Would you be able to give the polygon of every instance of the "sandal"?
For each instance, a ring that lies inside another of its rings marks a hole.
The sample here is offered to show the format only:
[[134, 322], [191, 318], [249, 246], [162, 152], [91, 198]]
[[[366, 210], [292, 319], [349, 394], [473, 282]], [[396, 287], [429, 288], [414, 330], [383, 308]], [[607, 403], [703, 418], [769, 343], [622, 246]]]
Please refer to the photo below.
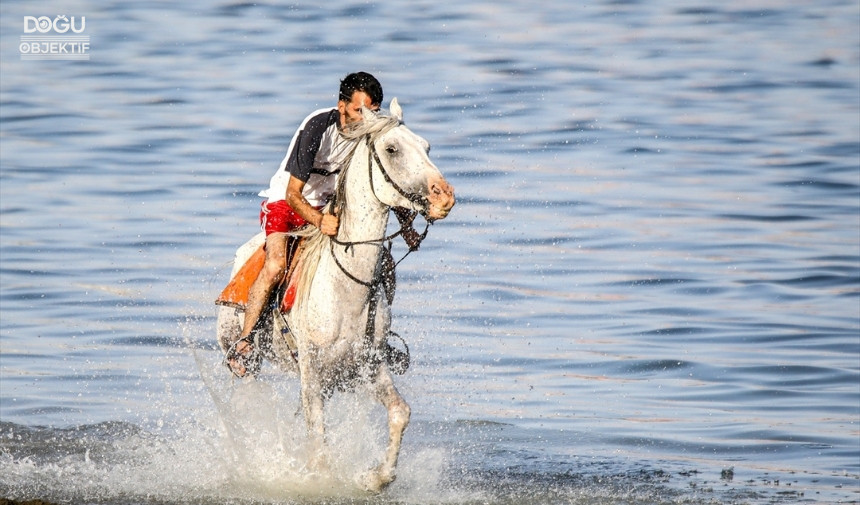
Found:
[[[246, 336], [235, 341], [225, 353], [224, 364], [234, 376], [241, 379], [249, 375], [256, 376], [259, 372], [262, 360], [262, 356], [255, 347], [251, 336]], [[237, 348], [241, 342], [245, 342], [245, 346], [244, 351], [239, 351]]]

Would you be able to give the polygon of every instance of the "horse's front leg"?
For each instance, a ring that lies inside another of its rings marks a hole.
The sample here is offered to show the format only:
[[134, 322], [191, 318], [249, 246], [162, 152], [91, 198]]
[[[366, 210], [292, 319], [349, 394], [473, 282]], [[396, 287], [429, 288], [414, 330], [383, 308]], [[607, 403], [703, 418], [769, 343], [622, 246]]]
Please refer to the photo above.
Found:
[[301, 368], [301, 396], [303, 411], [306, 423], [309, 440], [309, 466], [311, 470], [320, 471], [325, 471], [328, 465], [325, 444], [324, 413], [324, 400], [319, 376], [312, 364], [305, 362]]
[[389, 439], [384, 459], [380, 465], [365, 475], [363, 479], [365, 487], [370, 491], [379, 492], [396, 479], [395, 469], [401, 446], [403, 435], [410, 419], [411, 411], [409, 406], [399, 393], [393, 383], [390, 373], [384, 364], [380, 368], [375, 385], [375, 395], [387, 410], [388, 419]]

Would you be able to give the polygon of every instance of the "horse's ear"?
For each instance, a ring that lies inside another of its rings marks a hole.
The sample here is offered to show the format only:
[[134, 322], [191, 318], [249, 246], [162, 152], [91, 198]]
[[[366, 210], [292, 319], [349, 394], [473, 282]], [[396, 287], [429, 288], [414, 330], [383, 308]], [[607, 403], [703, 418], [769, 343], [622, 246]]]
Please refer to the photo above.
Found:
[[402, 114], [402, 109], [399, 104], [396, 97], [391, 100], [389, 109], [391, 116], [402, 122], [403, 115]]

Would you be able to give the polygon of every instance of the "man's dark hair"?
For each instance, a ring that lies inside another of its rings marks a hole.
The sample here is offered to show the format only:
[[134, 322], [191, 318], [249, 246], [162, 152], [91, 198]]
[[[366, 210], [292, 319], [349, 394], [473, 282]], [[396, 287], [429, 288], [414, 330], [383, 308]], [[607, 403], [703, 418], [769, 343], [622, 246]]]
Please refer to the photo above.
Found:
[[372, 104], [377, 106], [381, 105], [383, 98], [383, 92], [382, 87], [378, 80], [371, 74], [364, 72], [358, 72], [347, 75], [340, 83], [339, 101], [350, 102], [354, 93], [358, 91], [366, 93], [371, 99]]

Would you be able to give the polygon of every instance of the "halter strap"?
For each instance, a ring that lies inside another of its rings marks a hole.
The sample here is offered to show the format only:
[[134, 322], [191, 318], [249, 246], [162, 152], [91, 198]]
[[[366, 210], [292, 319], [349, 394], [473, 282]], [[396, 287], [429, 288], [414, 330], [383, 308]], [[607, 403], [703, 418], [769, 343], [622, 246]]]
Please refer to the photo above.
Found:
[[429, 199], [416, 193], [411, 193], [404, 190], [391, 178], [380, 159], [369, 133], [366, 137], [366, 142], [368, 149], [368, 165], [371, 191], [375, 191], [373, 188], [373, 164], [371, 160], [375, 161], [386, 182], [390, 185], [402, 196], [411, 202], [419, 205], [422, 209], [420, 212], [425, 216], [429, 205]]

